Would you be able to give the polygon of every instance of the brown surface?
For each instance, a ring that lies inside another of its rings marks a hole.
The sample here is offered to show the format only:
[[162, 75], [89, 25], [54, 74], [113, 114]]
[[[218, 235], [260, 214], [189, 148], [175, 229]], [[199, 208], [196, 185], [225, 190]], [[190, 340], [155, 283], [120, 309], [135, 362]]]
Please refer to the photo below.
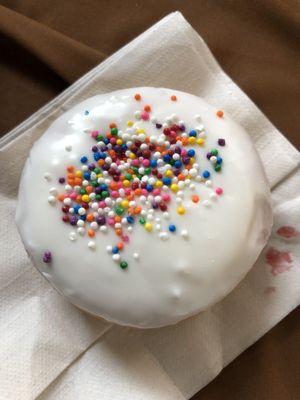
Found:
[[[0, 93], [1, 99], [0, 133], [4, 134], [59, 93], [88, 70], [171, 11], [180, 10], [206, 41], [222, 67], [256, 103], [270, 119], [296, 146], [300, 146], [300, 114], [299, 110], [300, 88], [300, 52], [297, 40], [300, 36], [300, 2], [283, 0], [242, 0], [238, 1], [198, 0], [191, 1], [161, 0], [86, 1], [56, 0], [13, 0], [0, 2], [1, 53], [2, 57]], [[300, 310], [296, 310], [263, 338], [234, 361], [210, 384], [195, 396], [194, 400], [214, 399], [247, 400], [300, 399], [299, 373], [300, 369]]]

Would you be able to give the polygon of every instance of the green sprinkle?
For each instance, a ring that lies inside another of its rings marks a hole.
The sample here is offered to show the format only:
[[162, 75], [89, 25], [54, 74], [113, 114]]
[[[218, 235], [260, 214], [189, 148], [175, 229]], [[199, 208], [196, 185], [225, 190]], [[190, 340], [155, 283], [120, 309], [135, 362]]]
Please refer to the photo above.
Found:
[[122, 269], [126, 269], [128, 267], [128, 263], [126, 261], [122, 261], [120, 264], [120, 266]]
[[126, 173], [125, 176], [126, 179], [130, 181], [131, 179], [132, 181], [132, 175], [128, 173]]
[[97, 141], [100, 142], [98, 141], [103, 141], [104, 138], [103, 135], [98, 135], [96, 138]]
[[111, 134], [115, 136], [118, 134], [118, 129], [116, 128], [112, 128], [111, 130]]
[[119, 216], [123, 214], [125, 210], [123, 210], [125, 209], [121, 207], [117, 207], [115, 210], [116, 214], [119, 215]]
[[214, 168], [216, 172], [220, 172], [221, 170], [221, 165], [217, 164], [216, 164]]
[[217, 156], [218, 154], [218, 150], [214, 148], [210, 151], [210, 152], [212, 156]]
[[94, 169], [95, 174], [96, 173], [97, 174], [101, 173], [101, 169], [97, 167]]
[[151, 173], [151, 168], [150, 167], [146, 167], [144, 171], [145, 174], [148, 175]]
[[87, 193], [85, 189], [80, 189], [80, 194], [83, 195]]
[[102, 198], [100, 194], [96, 194], [95, 199], [98, 201], [100, 201]]
[[141, 217], [139, 220], [139, 223], [143, 225], [147, 222], [146, 221], [145, 218]]
[[102, 199], [104, 199], [108, 197], [109, 197], [109, 192], [107, 191], [102, 191], [101, 196]]

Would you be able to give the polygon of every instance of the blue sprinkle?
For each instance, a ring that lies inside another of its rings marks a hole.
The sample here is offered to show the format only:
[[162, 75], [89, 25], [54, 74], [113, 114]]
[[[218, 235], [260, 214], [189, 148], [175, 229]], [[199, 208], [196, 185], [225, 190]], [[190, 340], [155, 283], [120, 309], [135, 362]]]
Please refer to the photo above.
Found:
[[153, 185], [149, 184], [146, 185], [146, 189], [148, 192], [152, 192], [153, 190]]
[[106, 138], [102, 141], [106, 144], [110, 143], [109, 142], [109, 139]]
[[78, 213], [78, 212], [80, 208], [80, 207], [81, 206], [77, 205], [73, 207], [74, 209], [74, 211], [77, 215]]
[[127, 145], [126, 144], [122, 144], [121, 147], [122, 151], [126, 151], [127, 149]]
[[157, 160], [153, 159], [150, 161], [150, 165], [153, 169], [154, 168], [157, 166]]
[[89, 115], [89, 111], [87, 110], [85, 110], [84, 113], [84, 115]]
[[194, 149], [190, 149], [189, 151], [188, 149], [187, 155], [190, 157], [194, 157], [195, 155], [195, 150]]
[[222, 160], [223, 161], [221, 157], [217, 157], [217, 164], [220, 164], [218, 165], [222, 164]]
[[197, 135], [197, 131], [196, 130], [192, 130], [189, 132], [189, 136], [192, 137], [196, 137]]
[[174, 224], [170, 224], [169, 227], [169, 231], [171, 232], [175, 232], [176, 230], [176, 226]]
[[163, 158], [164, 162], [169, 163], [171, 160], [171, 158], [169, 154], [166, 154]]
[[127, 221], [129, 224], [133, 224], [134, 222], [134, 218], [131, 216], [127, 216]]
[[84, 178], [87, 180], [91, 179], [90, 178], [90, 173], [88, 172], [84, 172]]
[[100, 155], [102, 155], [98, 152], [96, 153], [94, 153], [94, 160], [97, 161], [100, 159]]
[[85, 156], [82, 156], [80, 159], [81, 163], [86, 163], [88, 160], [89, 159]]
[[119, 253], [119, 250], [117, 246], [116, 246], [112, 248], [112, 253], [115, 254]]
[[164, 177], [162, 181], [163, 181], [163, 184], [169, 186], [171, 183], [171, 178], [167, 177]]
[[204, 172], [203, 170], [202, 176], [206, 179], [210, 177], [210, 172], [206, 170]]
[[84, 221], [86, 220], [86, 215], [82, 215], [81, 217], [80, 215], [80, 219]]
[[107, 184], [102, 184], [101, 183], [100, 188], [102, 191], [109, 189], [108, 188]]
[[180, 160], [176, 160], [174, 164], [175, 168], [180, 168], [182, 166], [182, 162]]

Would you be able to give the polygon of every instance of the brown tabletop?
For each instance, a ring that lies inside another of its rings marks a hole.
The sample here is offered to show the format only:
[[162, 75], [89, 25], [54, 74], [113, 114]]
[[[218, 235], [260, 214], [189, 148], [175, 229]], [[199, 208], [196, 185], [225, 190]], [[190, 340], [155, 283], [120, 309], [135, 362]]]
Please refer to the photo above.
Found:
[[[276, 126], [295, 146], [300, 146], [300, 114], [299, 110], [300, 90], [300, 2], [296, 0], [145, 0], [76, 0], [13, 0], [0, 2], [1, 53], [2, 58], [0, 88], [1, 104], [0, 135], [4, 134], [54, 97], [83, 74], [171, 11], [180, 10], [207, 43], [222, 67], [230, 75]], [[300, 312], [299, 307], [260, 340], [225, 368], [217, 378], [192, 398], [195, 400], [249, 400], [300, 399]]]

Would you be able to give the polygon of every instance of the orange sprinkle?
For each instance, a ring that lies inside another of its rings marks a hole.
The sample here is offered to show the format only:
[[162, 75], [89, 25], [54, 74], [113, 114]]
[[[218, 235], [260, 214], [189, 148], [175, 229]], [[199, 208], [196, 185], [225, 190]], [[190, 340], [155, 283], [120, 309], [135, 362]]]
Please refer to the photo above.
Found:
[[185, 180], [185, 176], [183, 174], [179, 174], [177, 178], [179, 178], [177, 179], [181, 181]]
[[93, 191], [93, 187], [89, 185], [87, 187], [86, 185], [85, 191], [86, 189], [87, 193], [91, 193]]
[[122, 219], [120, 216], [116, 215], [115, 218], [115, 222], [121, 222], [121, 218]]
[[68, 179], [74, 179], [75, 177], [76, 176], [72, 173], [68, 173], [67, 176]]
[[125, 245], [121, 242], [120, 241], [117, 245], [117, 248], [120, 250], [122, 250], [124, 246]]
[[82, 198], [81, 194], [80, 196], [79, 194], [76, 198], [76, 202], [79, 203], [81, 202]]
[[82, 179], [78, 177], [77, 178], [76, 177], [74, 181], [75, 185], [80, 186], [81, 186], [82, 182]]
[[90, 229], [88, 230], [88, 234], [90, 237], [94, 237], [95, 235], [95, 234], [94, 230]]
[[144, 111], [149, 112], [151, 111], [151, 107], [149, 105], [145, 105], [144, 107]]
[[105, 162], [105, 160], [101, 159], [98, 161], [98, 165], [101, 166], [103, 166]]
[[115, 128], [118, 126], [114, 123], [110, 123], [109, 126], [110, 129]]
[[66, 182], [71, 186], [75, 186], [75, 182], [74, 179], [70, 179]]
[[133, 215], [134, 213], [134, 208], [132, 207], [130, 207], [127, 212], [128, 212], [129, 215]]
[[72, 172], [74, 171], [74, 166], [67, 166], [67, 171], [71, 173]]
[[141, 213], [142, 209], [139, 205], [138, 207], [135, 208], [134, 213], [137, 215]]
[[63, 201], [65, 197], [65, 195], [63, 194], [59, 194], [57, 197], [57, 198], [59, 201]]
[[172, 95], [171, 98], [172, 101], [177, 101], [177, 97], [174, 95]]
[[122, 232], [122, 230], [120, 229], [116, 229], [115, 231], [118, 236], [121, 236]]
[[137, 190], [136, 188], [134, 192], [136, 196], [140, 196], [142, 194], [142, 190], [139, 188], [137, 188]]
[[222, 118], [224, 114], [223, 111], [219, 110], [220, 111], [217, 111], [216, 115], [220, 118]]
[[141, 99], [141, 95], [138, 93], [137, 92], [134, 96], [135, 100], [140, 101]]
[[93, 214], [87, 214], [86, 218], [88, 222], [92, 222], [94, 219], [94, 218]]
[[199, 196], [198, 195], [194, 195], [192, 196], [192, 200], [194, 203], [198, 203], [199, 201]]

